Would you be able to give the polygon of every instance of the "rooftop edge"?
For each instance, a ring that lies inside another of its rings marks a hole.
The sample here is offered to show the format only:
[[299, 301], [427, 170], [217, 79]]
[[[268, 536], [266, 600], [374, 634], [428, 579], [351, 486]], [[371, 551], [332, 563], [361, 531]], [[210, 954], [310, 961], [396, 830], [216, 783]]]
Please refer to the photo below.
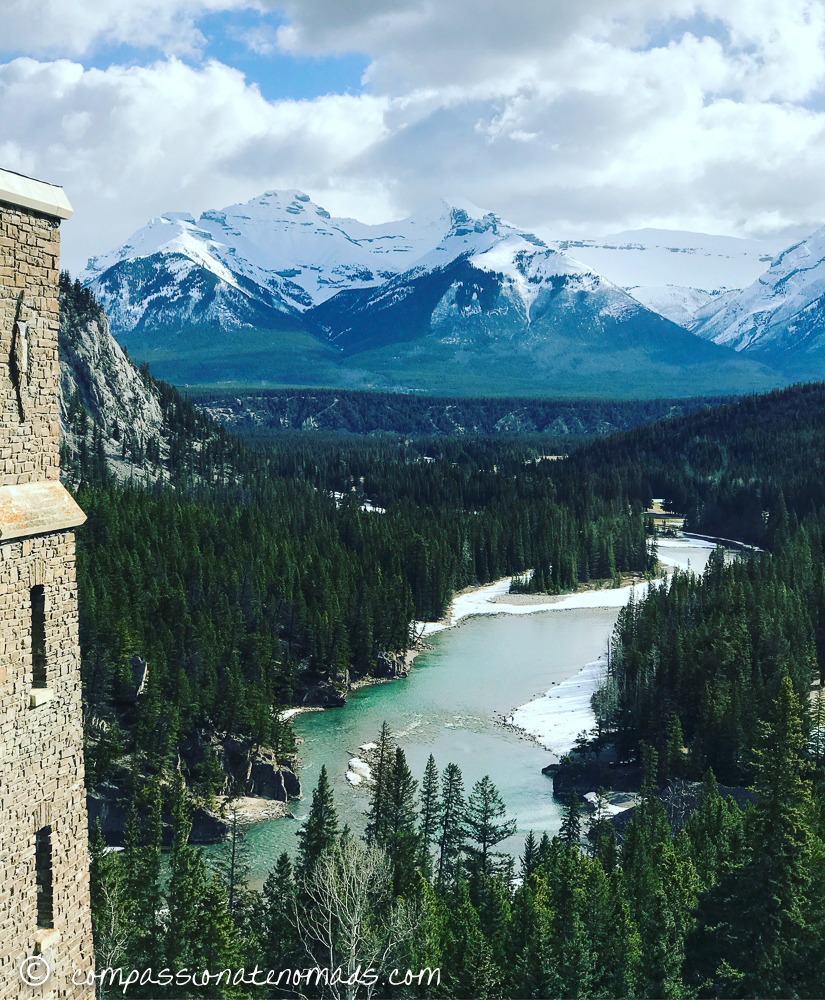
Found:
[[69, 219], [73, 214], [73, 210], [62, 186], [54, 185], [11, 171], [0, 168], [0, 201], [24, 208], [35, 210], [44, 214], [63, 219]]

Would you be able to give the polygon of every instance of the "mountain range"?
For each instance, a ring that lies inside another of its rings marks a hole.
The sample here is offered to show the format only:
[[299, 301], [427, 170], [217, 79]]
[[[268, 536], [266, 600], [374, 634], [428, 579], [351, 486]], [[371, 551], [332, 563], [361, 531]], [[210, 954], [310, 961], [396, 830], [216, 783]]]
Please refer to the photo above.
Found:
[[[651, 230], [623, 233], [601, 240], [549, 241], [461, 200], [437, 201], [404, 220], [374, 226], [334, 217], [299, 191], [270, 191], [251, 201], [199, 216], [173, 212], [154, 219], [113, 252], [91, 259], [80, 278], [104, 305], [114, 334], [136, 360], [148, 362], [155, 374], [180, 384], [323, 385], [471, 395], [509, 394], [643, 397], [760, 390], [786, 382], [799, 348], [780, 345], [776, 328], [792, 317], [809, 364], [818, 356], [809, 335], [816, 326], [816, 311], [795, 319], [816, 280], [816, 267], [798, 268], [802, 245], [782, 253], [781, 241], [772, 243]], [[759, 271], [783, 259], [785, 280], [771, 285], [774, 320], [762, 322], [767, 285]], [[732, 324], [748, 325], [742, 316], [756, 317], [761, 338], [728, 335]]]

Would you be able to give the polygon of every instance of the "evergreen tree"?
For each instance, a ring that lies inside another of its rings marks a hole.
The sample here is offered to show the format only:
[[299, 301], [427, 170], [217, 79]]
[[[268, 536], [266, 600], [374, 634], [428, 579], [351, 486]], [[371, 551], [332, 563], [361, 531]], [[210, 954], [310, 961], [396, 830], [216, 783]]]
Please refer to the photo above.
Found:
[[162, 806], [160, 788], [156, 781], [135, 793], [124, 833], [123, 870], [123, 887], [131, 930], [126, 950], [130, 961], [135, 968], [143, 961], [157, 966], [164, 958], [160, 913], [162, 905], [160, 876], [162, 836]]
[[578, 846], [581, 838], [581, 808], [579, 796], [574, 788], [570, 793], [560, 831], [560, 836], [563, 842], [569, 846]]
[[438, 836], [437, 882], [442, 886], [455, 880], [460, 870], [461, 857], [464, 849], [465, 837], [464, 821], [466, 808], [464, 796], [462, 774], [457, 765], [449, 762], [442, 776], [441, 799], [442, 804]]
[[260, 938], [266, 960], [269, 968], [280, 969], [289, 966], [299, 946], [297, 938], [295, 923], [296, 894], [292, 863], [288, 855], [283, 851], [263, 886], [260, 918], [258, 922]]
[[531, 829], [524, 841], [525, 842], [520, 867], [520, 875], [523, 883], [536, 871], [539, 866], [540, 862], [539, 846]]
[[552, 843], [548, 834], [545, 830], [539, 842], [539, 861], [541, 865], [545, 865], [549, 861], [551, 854], [551, 847]]
[[468, 799], [465, 814], [465, 839], [466, 867], [471, 878], [477, 879], [481, 876], [489, 877], [495, 874], [506, 874], [511, 871], [512, 859], [494, 851], [495, 847], [515, 833], [517, 825], [515, 820], [505, 820], [506, 808], [498, 791], [489, 776], [485, 776], [475, 783]]
[[388, 823], [390, 804], [392, 772], [395, 762], [395, 741], [388, 724], [384, 721], [381, 728], [372, 757], [371, 773], [372, 783], [369, 808], [367, 814], [366, 835], [367, 843], [373, 845], [384, 845], [389, 831]]
[[329, 783], [326, 766], [322, 765], [317, 785], [313, 793], [311, 806], [306, 822], [297, 834], [299, 838], [297, 872], [300, 878], [307, 878], [324, 852], [331, 850], [335, 846], [338, 836], [338, 820], [332, 792]]
[[169, 915], [166, 936], [166, 957], [171, 966], [178, 968], [196, 968], [199, 964], [201, 937], [204, 930], [202, 907], [207, 879], [201, 851], [188, 844], [191, 827], [190, 808], [182, 776], [178, 770], [173, 776], [171, 806], [174, 828], [174, 832], [169, 861], [168, 911]]
[[812, 808], [808, 763], [801, 757], [805, 742], [800, 723], [801, 707], [790, 677], [783, 677], [771, 720], [763, 724], [761, 744], [756, 753], [758, 802], [745, 827], [750, 859], [722, 877], [700, 907], [699, 926], [689, 949], [689, 964], [695, 978], [711, 979], [721, 995], [795, 996], [800, 980], [822, 981], [820, 959], [810, 962], [812, 951], [807, 922], [810, 903], [811, 861], [814, 845], [811, 828]]
[[439, 777], [434, 758], [432, 754], [428, 758], [421, 787], [419, 812], [420, 818], [420, 839], [419, 864], [425, 875], [429, 874], [432, 862], [431, 851], [437, 835], [441, 807], [438, 781]]
[[404, 751], [396, 746], [393, 765], [389, 775], [387, 800], [386, 837], [385, 845], [393, 866], [393, 891], [396, 896], [404, 893], [413, 884], [419, 852], [419, 838], [416, 828], [417, 815], [416, 806], [417, 783], [413, 778], [406, 761]]
[[617, 851], [615, 829], [611, 821], [605, 789], [601, 786], [597, 791], [596, 808], [589, 820], [586, 836], [593, 857], [599, 860], [604, 871], [609, 875], [617, 864]]

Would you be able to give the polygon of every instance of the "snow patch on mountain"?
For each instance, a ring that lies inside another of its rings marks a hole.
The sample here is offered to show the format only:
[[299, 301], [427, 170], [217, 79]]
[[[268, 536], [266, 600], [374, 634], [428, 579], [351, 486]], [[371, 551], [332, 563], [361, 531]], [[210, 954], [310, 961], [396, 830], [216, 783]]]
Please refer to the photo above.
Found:
[[742, 293], [708, 316], [701, 317], [695, 331], [701, 336], [739, 351], [753, 349], [781, 349], [792, 345], [797, 333], [803, 337], [813, 332], [821, 334], [821, 330], [813, 330], [815, 315], [821, 306], [819, 302], [825, 294], [825, 226], [806, 239], [788, 248], [775, 257], [770, 267]]
[[556, 278], [572, 276], [589, 278], [588, 284], [591, 290], [599, 284], [599, 275], [562, 252], [554, 249], [538, 247], [519, 233], [514, 232], [497, 241], [490, 247], [470, 257], [468, 262], [478, 269], [503, 275], [523, 305], [526, 318], [529, 322], [530, 309], [541, 291]]
[[712, 292], [695, 288], [669, 284], [662, 286], [652, 286], [630, 287], [626, 289], [631, 295], [649, 309], [688, 329], [692, 326], [699, 311], [710, 305], [717, 309], [723, 297], [735, 294], [737, 290]]
[[617, 233], [593, 240], [555, 240], [553, 245], [593, 268], [627, 291], [647, 308], [688, 329], [695, 325], [697, 313], [728, 291], [742, 289], [752, 282], [787, 244], [782, 240], [753, 240], [680, 231], [643, 229]]
[[745, 287], [757, 278], [776, 255], [785, 249], [787, 241], [783, 239], [756, 240], [681, 231], [642, 229], [621, 232], [597, 239], [577, 240], [557, 240], [552, 244], [603, 274], [622, 287], [660, 287], [671, 285], [699, 289], [709, 292]]

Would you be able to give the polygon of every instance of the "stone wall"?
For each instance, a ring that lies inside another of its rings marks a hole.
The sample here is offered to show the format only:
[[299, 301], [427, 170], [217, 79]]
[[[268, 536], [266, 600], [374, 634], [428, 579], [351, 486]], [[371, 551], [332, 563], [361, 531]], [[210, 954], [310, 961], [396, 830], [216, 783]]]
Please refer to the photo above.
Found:
[[[59, 233], [58, 220], [0, 203], [0, 486], [49, 479], [59, 479], [59, 371], [57, 347], [59, 319], [58, 304]], [[27, 325], [27, 369], [16, 379], [11, 360], [13, 353], [13, 331], [15, 319]], [[17, 307], [21, 290], [24, 296]]]
[[[0, 534], [0, 874], [0, 999], [32, 996], [46, 998], [93, 996], [93, 989], [71, 986], [73, 970], [93, 967], [89, 893], [88, 838], [85, 796], [74, 533], [68, 529], [10, 539]], [[58, 410], [58, 266], [59, 232], [56, 219], [0, 202], [0, 491], [20, 484], [59, 479]], [[51, 827], [53, 928], [38, 927], [35, 836], [43, 827]], [[46, 686], [32, 684], [32, 587], [44, 588]], [[20, 980], [21, 963], [38, 954], [50, 964], [51, 976], [44, 986], [33, 989]], [[15, 340], [15, 322], [26, 323], [23, 351]]]

